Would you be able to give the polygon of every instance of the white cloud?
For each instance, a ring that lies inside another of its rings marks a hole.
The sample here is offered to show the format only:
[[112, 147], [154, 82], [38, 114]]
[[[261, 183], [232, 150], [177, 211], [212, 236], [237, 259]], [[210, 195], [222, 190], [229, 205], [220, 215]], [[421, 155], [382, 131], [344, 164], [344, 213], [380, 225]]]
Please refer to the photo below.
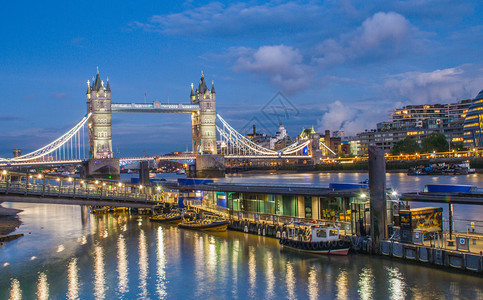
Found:
[[233, 69], [238, 72], [245, 71], [261, 74], [268, 77], [270, 81], [273, 85], [277, 86], [287, 93], [292, 93], [308, 87], [314, 75], [312, 70], [308, 66], [303, 63], [303, 57], [299, 50], [290, 46], [280, 45], [274, 46], [263, 46], [257, 49], [241, 48], [235, 48], [231, 49], [232, 56], [237, 57]]
[[235, 3], [226, 5], [220, 2], [212, 2], [203, 6], [187, 9], [178, 13], [154, 15], [146, 22], [135, 21], [129, 24], [132, 28], [140, 28], [149, 31], [154, 31], [169, 35], [196, 37], [236, 37], [243, 35], [253, 36], [269, 32], [273, 33], [277, 32], [296, 31], [302, 32], [307, 30], [307, 27], [323, 21], [321, 16], [325, 15], [323, 6], [310, 3], [285, 2], [274, 1], [258, 5], [243, 3]]
[[361, 132], [367, 129], [375, 128], [377, 123], [387, 118], [388, 110], [386, 106], [381, 106], [375, 107], [371, 105], [361, 105], [359, 106], [351, 104], [346, 105], [338, 100], [328, 105], [328, 109], [317, 122], [319, 132], [324, 132], [324, 130], [329, 130], [333, 131], [340, 130], [344, 131], [346, 136], [351, 136]]
[[391, 76], [387, 80], [384, 85], [387, 92], [403, 99], [407, 102], [413, 104], [436, 103], [445, 103], [454, 102], [459, 99], [472, 98], [483, 88], [483, 67], [469, 64], [453, 68], [441, 69], [430, 72], [408, 72]]
[[341, 64], [347, 61], [352, 61], [362, 57], [375, 57], [379, 58], [397, 55], [403, 47], [408, 47], [410, 40], [412, 28], [408, 20], [403, 16], [394, 12], [379, 12], [368, 18], [356, 29], [340, 36], [338, 40], [334, 39], [327, 39], [320, 43], [316, 48], [316, 54], [313, 60], [323, 68]]

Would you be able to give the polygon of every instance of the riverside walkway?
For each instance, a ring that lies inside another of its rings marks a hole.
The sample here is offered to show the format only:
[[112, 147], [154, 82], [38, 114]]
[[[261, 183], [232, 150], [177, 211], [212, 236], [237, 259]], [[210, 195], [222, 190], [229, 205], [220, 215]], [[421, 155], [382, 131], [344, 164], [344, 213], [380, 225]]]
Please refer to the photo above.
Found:
[[0, 173], [0, 202], [20, 202], [37, 203], [60, 204], [125, 207], [140, 208], [149, 208], [156, 204], [157, 196], [153, 194], [151, 189], [140, 185], [128, 184], [117, 181], [104, 180], [82, 179], [70, 176], [56, 176], [40, 174], [32, 174], [2, 170]]

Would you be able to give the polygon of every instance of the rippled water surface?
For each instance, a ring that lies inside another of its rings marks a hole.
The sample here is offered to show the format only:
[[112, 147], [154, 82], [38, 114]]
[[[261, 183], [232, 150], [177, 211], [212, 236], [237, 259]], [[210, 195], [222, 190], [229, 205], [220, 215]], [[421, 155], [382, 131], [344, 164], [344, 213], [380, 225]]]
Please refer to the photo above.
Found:
[[[361, 255], [350, 255], [346, 257], [313, 256], [281, 249], [275, 239], [229, 231], [225, 233], [206, 233], [179, 229], [175, 226], [150, 223], [147, 218], [125, 214], [91, 215], [84, 209], [78, 206], [33, 204], [12, 204], [4, 203], [3, 206], [24, 209], [20, 216], [24, 224], [16, 232], [27, 234], [23, 237], [0, 247], [0, 299], [14, 299], [20, 296], [24, 299], [196, 299], [380, 299], [403, 299], [407, 298], [428, 299], [448, 298], [483, 299], [483, 279], [480, 277], [401, 262], [384, 258]], [[346, 174], [342, 176], [332, 173], [325, 182], [324, 175], [305, 174], [247, 177], [229, 177], [228, 181], [260, 183], [262, 177], [266, 183], [306, 183], [326, 185], [330, 182], [357, 182], [367, 178], [366, 174]], [[421, 184], [417, 176], [392, 181], [397, 174], [388, 174], [388, 184], [395, 182], [401, 191], [416, 191]], [[477, 184], [480, 177], [463, 176], [469, 181], [458, 183]], [[443, 180], [452, 181], [458, 175]]]

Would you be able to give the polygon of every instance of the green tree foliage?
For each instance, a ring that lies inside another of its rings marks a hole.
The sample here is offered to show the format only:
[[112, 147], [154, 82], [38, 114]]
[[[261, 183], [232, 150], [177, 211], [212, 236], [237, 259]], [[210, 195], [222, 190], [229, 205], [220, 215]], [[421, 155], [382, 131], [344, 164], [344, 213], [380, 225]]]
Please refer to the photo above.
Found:
[[445, 136], [440, 133], [434, 132], [432, 133], [422, 140], [421, 144], [422, 148], [422, 152], [425, 153], [434, 152], [432, 151], [441, 152], [448, 151], [448, 143]]
[[409, 137], [406, 137], [405, 139], [396, 143], [393, 147], [391, 151], [392, 155], [407, 154], [414, 154], [420, 152], [420, 148], [417, 142], [413, 139]]

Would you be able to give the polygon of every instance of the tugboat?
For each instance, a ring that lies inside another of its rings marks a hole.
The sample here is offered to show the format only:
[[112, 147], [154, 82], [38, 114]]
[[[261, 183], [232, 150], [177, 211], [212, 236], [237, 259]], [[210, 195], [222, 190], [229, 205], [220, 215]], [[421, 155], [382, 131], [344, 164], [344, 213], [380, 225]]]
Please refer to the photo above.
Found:
[[309, 253], [329, 255], [347, 255], [351, 244], [349, 240], [340, 239], [339, 234], [339, 228], [335, 226], [325, 226], [318, 224], [303, 224], [302, 226], [307, 227], [309, 234], [308, 236], [296, 236], [294, 233], [296, 228], [290, 228], [287, 237], [282, 237], [279, 242], [284, 248], [286, 248]]

